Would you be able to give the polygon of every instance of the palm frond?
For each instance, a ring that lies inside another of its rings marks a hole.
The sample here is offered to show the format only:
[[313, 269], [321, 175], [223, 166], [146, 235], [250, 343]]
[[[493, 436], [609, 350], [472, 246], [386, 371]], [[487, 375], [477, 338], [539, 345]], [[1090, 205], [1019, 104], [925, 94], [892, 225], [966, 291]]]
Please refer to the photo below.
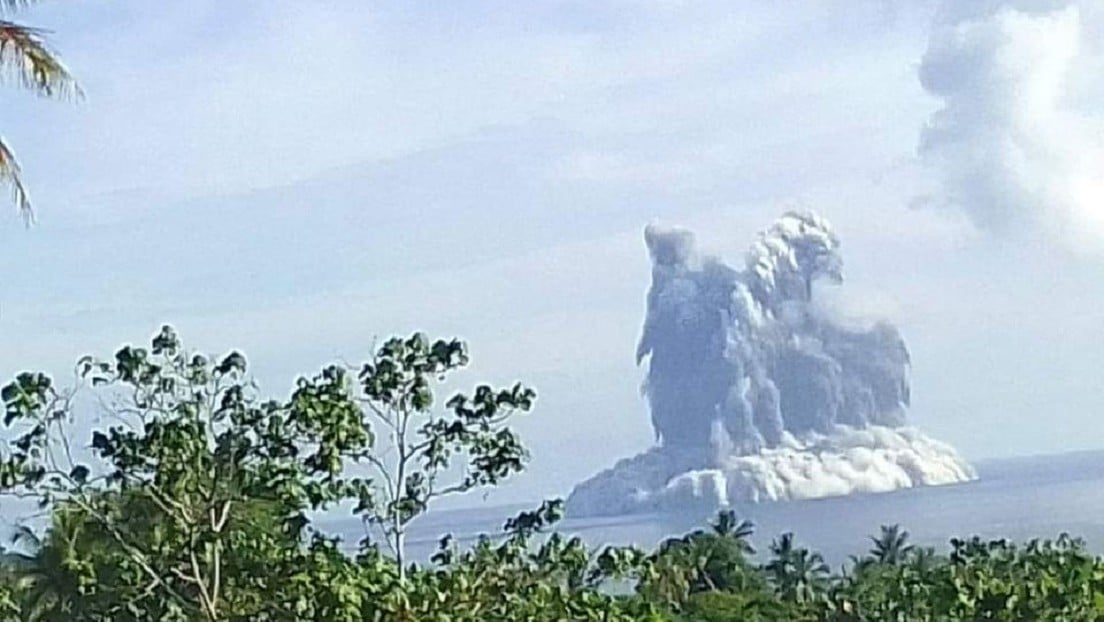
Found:
[[[63, 99], [80, 97], [82, 93], [76, 81], [54, 52], [45, 43], [45, 31], [0, 19], [0, 72], [6, 79], [14, 79], [22, 86], [43, 96]], [[7, 7], [17, 0], [0, 0]]]
[[8, 12], [19, 11], [30, 7], [39, 4], [42, 0], [0, 0], [0, 12]]
[[0, 0], [0, 14], [8, 14], [14, 12], [20, 11], [38, 3], [41, 0]]
[[[83, 92], [71, 74], [45, 42], [45, 31], [0, 19], [0, 80], [14, 80], [21, 86], [42, 96], [63, 99], [80, 98]], [[26, 188], [23, 184], [20, 167], [7, 143], [0, 139], [0, 185], [7, 184], [11, 189], [13, 201], [28, 225], [33, 222], [33, 212]], [[0, 0], [0, 17], [36, 4], [36, 0]]]
[[29, 527], [24, 524], [17, 524], [14, 528], [13, 534], [11, 535], [10, 540], [13, 545], [25, 545], [35, 551], [39, 550], [43, 544], [41, 538]]
[[33, 223], [33, 211], [27, 191], [22, 181], [21, 170], [17, 160], [5, 141], [0, 137], [0, 184], [6, 184], [11, 188], [12, 198], [20, 214], [28, 224]]

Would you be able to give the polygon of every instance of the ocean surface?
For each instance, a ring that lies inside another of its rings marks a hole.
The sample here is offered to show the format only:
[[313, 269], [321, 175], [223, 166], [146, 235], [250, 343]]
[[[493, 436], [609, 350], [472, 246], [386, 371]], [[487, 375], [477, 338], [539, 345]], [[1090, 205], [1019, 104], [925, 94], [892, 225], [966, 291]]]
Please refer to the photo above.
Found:
[[[792, 531], [799, 543], [821, 552], [833, 567], [844, 563], [849, 555], [869, 550], [869, 536], [878, 532], [880, 525], [899, 524], [910, 533], [912, 542], [944, 549], [950, 537], [975, 535], [1024, 541], [1033, 538], [1054, 538], [1064, 531], [1084, 538], [1091, 550], [1104, 555], [1104, 450], [1066, 454], [976, 462], [979, 480], [965, 484], [910, 489], [890, 493], [801, 501], [742, 505], [734, 508], [741, 517], [752, 521], [757, 531], [752, 540], [757, 549], [764, 552], [772, 539], [783, 532]], [[682, 514], [659, 514], [596, 518], [567, 518], [557, 525], [559, 532], [581, 536], [590, 545], [629, 544], [650, 548], [666, 538], [706, 525], [712, 516], [704, 511]], [[408, 540], [409, 557], [427, 560], [443, 534], [452, 534], [461, 544], [471, 541], [481, 533], [500, 533], [503, 522], [528, 506], [510, 506], [431, 512], [413, 525]], [[363, 528], [357, 520], [332, 521], [323, 529], [340, 533], [353, 545], [363, 536]]]

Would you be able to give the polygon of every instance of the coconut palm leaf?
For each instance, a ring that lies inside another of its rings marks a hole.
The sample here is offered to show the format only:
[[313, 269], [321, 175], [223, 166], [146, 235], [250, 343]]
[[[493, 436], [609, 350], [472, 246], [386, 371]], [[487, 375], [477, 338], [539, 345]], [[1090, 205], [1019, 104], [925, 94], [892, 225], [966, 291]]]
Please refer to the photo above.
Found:
[[[14, 83], [41, 96], [59, 99], [79, 98], [82, 94], [79, 86], [69, 71], [47, 44], [45, 31], [0, 18], [0, 79]], [[21, 214], [30, 222], [32, 215], [31, 203], [21, 175], [21, 169], [10, 146], [0, 138], [0, 184], [6, 184], [11, 189], [13, 202]], [[34, 0], [0, 0], [0, 16], [6, 17], [10, 13], [34, 4]]]
[[910, 532], [901, 529], [898, 524], [890, 526], [882, 526], [880, 536], [870, 538], [873, 546], [869, 554], [880, 563], [897, 564], [902, 562], [912, 553], [914, 547], [908, 543]]
[[11, 191], [12, 199], [20, 214], [29, 222], [33, 220], [33, 213], [28, 195], [22, 180], [20, 165], [6, 142], [0, 137], [0, 184], [7, 184]]

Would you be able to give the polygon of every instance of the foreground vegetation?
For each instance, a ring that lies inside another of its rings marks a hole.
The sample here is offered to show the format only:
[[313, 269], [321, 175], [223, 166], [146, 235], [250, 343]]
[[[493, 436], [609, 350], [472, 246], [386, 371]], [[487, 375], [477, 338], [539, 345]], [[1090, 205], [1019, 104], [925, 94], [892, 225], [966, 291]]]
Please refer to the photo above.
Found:
[[[912, 546], [905, 531], [885, 526], [870, 548], [834, 574], [819, 555], [797, 545], [789, 533], [778, 538], [757, 558], [750, 544], [751, 525], [725, 511], [707, 528], [665, 542], [652, 552], [623, 546], [595, 549], [553, 530], [563, 506], [556, 500], [506, 521], [503, 531], [462, 549], [446, 537], [429, 563], [412, 563], [404, 556], [406, 528], [437, 498], [497, 484], [524, 468], [528, 454], [509, 423], [532, 408], [536, 394], [521, 384], [498, 389], [483, 385], [438, 404], [439, 385], [468, 362], [466, 346], [458, 340], [432, 342], [422, 335], [389, 340], [361, 367], [332, 366], [298, 382], [286, 400], [263, 400], [248, 375], [246, 359], [237, 353], [214, 359], [185, 350], [172, 328], [164, 327], [146, 348], [124, 347], [111, 359], [82, 358], [76, 387], [60, 389], [45, 373], [23, 373], [1, 391], [10, 441], [0, 453], [0, 487], [10, 498], [34, 498], [48, 515], [50, 527], [41, 535], [20, 529], [0, 565], [0, 620], [425, 620], [432, 621], [555, 620], [711, 622], [757, 620], [1104, 620], [1104, 563], [1070, 537], [1018, 546], [1004, 541], [952, 540], [947, 554]], [[313, 511], [347, 509], [362, 517], [368, 534], [355, 553], [313, 528], [308, 517]]]

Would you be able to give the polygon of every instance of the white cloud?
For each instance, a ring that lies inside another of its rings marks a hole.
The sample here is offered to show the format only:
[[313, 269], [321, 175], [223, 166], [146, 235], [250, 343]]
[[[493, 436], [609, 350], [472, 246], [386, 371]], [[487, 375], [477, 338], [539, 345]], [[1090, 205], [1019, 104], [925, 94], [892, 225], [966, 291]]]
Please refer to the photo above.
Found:
[[1098, 112], [1075, 109], [1069, 96], [1071, 80], [1087, 63], [1088, 52], [1082, 41], [1085, 24], [1079, 5], [1020, 7], [1013, 4], [995, 4], [986, 10], [958, 13], [959, 3], [952, 3], [943, 20], [936, 23], [920, 69], [921, 84], [942, 103], [923, 130], [919, 149], [921, 160], [933, 169], [943, 185], [942, 201], [963, 209], [978, 227], [1020, 235], [1040, 230], [1077, 245], [1099, 244], [1104, 225], [1104, 175], [1101, 171], [1104, 119]]

